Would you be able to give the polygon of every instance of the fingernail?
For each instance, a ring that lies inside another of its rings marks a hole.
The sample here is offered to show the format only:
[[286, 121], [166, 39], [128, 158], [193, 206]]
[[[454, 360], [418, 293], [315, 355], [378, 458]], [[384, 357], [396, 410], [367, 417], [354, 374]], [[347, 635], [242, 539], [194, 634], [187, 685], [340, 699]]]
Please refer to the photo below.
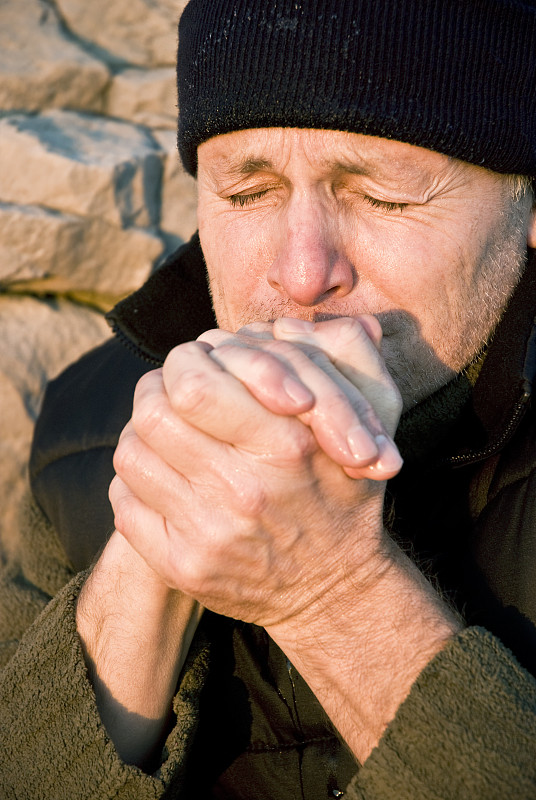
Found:
[[394, 442], [385, 435], [381, 434], [375, 437], [375, 441], [379, 452], [379, 458], [374, 468], [387, 472], [398, 472], [401, 468], [403, 464], [403, 460]]
[[296, 405], [301, 406], [305, 404], [309, 404], [314, 400], [314, 396], [306, 386], [292, 377], [288, 376], [283, 379], [283, 388], [287, 395]]
[[315, 326], [313, 322], [294, 318], [288, 318], [284, 317], [276, 320], [275, 323], [282, 332], [295, 333], [311, 333], [314, 329]]
[[347, 433], [347, 441], [350, 451], [355, 459], [359, 461], [366, 461], [377, 457], [379, 452], [374, 439], [362, 426], [356, 426]]

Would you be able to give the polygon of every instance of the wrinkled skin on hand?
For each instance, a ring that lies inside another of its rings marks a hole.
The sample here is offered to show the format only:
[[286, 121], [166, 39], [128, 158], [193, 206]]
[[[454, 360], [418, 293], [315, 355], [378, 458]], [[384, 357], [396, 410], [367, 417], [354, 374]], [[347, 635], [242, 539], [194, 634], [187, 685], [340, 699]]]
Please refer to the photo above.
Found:
[[233, 334], [220, 330], [208, 331], [197, 341], [178, 346], [169, 355], [162, 369], [144, 375], [136, 390], [132, 420], [122, 434], [114, 460], [117, 475], [109, 489], [118, 529], [168, 585], [182, 591], [217, 613], [267, 627], [306, 614], [309, 607], [328, 597], [333, 585], [351, 574], [356, 594], [384, 571], [390, 545], [381, 523], [385, 481], [399, 470], [401, 461], [392, 440], [401, 410], [401, 400], [380, 356], [381, 329], [373, 316], [360, 320], [344, 318], [315, 323], [284, 319], [250, 325]]

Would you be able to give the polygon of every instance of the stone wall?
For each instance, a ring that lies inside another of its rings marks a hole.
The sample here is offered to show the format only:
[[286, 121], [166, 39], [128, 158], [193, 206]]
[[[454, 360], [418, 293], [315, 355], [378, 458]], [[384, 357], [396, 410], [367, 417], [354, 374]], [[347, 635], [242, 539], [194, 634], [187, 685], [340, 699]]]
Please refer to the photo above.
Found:
[[25, 473], [33, 427], [46, 383], [81, 354], [110, 335], [102, 313], [143, 282], [162, 258], [195, 230], [195, 192], [193, 180], [182, 171], [175, 148], [176, 105], [175, 82], [176, 28], [184, 0], [0, 0], [0, 341], [0, 537], [5, 551], [13, 537], [17, 510], [25, 484]]

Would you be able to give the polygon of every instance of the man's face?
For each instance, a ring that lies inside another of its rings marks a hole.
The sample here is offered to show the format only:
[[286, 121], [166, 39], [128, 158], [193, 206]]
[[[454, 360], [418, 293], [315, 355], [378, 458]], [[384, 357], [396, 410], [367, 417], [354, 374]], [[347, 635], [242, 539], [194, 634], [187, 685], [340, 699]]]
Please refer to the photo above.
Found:
[[522, 270], [527, 245], [536, 235], [528, 197], [514, 203], [506, 177], [416, 146], [374, 137], [333, 131], [276, 128], [239, 131], [209, 139], [198, 148], [199, 228], [219, 327], [234, 331], [252, 321], [269, 321], [285, 315], [311, 320], [368, 313], [376, 315], [384, 330], [382, 353], [408, 407], [440, 387], [472, 360], [491, 334]]

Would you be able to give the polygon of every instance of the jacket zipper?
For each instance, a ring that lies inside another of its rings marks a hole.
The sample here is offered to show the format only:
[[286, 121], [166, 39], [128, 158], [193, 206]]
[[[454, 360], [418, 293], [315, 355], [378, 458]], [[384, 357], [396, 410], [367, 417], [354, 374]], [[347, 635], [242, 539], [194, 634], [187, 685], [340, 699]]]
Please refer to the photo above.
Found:
[[521, 421], [528, 407], [531, 394], [526, 388], [522, 396], [513, 409], [512, 414], [508, 423], [499, 437], [491, 444], [479, 450], [463, 455], [453, 456], [446, 459], [447, 463], [455, 467], [465, 466], [469, 464], [476, 463], [498, 453], [513, 435]]

